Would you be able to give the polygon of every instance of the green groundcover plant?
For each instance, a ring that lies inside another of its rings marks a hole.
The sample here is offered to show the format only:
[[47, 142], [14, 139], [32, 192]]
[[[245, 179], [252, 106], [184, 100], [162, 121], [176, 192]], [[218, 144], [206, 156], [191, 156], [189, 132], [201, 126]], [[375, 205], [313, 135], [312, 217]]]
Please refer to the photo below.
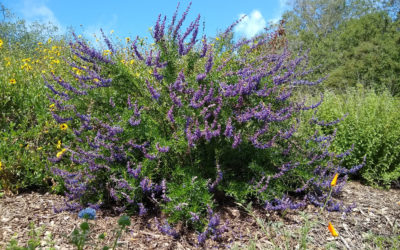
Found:
[[[200, 15], [183, 30], [182, 26], [189, 10], [190, 4], [179, 19], [177, 10], [167, 26], [167, 18], [160, 15], [151, 34], [155, 43], [147, 44], [138, 37], [126, 48], [117, 48], [109, 38], [103, 34], [107, 50], [101, 51], [92, 47], [83, 39], [73, 34], [75, 40], [70, 43], [70, 55], [64, 58], [70, 66], [70, 75], [61, 77], [55, 74], [44, 75], [44, 79], [49, 91], [49, 101], [55, 105], [52, 115], [65, 135], [62, 150], [49, 159], [55, 164], [64, 163], [59, 167], [53, 166], [52, 170], [66, 191], [67, 203], [60, 209], [77, 211], [87, 206], [95, 209], [111, 206], [120, 211], [135, 211], [142, 215], [160, 208], [169, 220], [157, 224], [161, 231], [174, 237], [180, 237], [172, 225], [179, 221], [199, 231], [198, 239], [200, 244], [208, 237], [217, 240], [229, 225], [221, 225], [219, 216], [213, 210], [216, 198], [229, 197], [241, 202], [255, 200], [269, 210], [297, 209], [309, 202], [332, 211], [348, 210], [330, 198], [339, 192], [347, 179], [347, 174], [356, 172], [363, 164], [347, 169], [339, 164], [351, 153], [347, 149], [337, 155], [329, 150], [335, 135], [334, 126], [340, 119], [329, 122], [313, 118], [307, 121], [301, 120], [301, 113], [315, 109], [323, 102], [310, 103], [306, 100], [294, 101], [292, 95], [303, 86], [318, 85], [323, 79], [312, 80], [308, 76], [307, 55], [292, 55], [280, 40], [283, 33], [279, 30], [236, 42], [232, 40], [232, 30], [237, 21], [218, 37], [212, 40], [199, 36]], [[308, 135], [300, 135], [297, 130], [302, 122], [309, 122], [315, 129]], [[331, 189], [330, 183], [336, 173], [340, 174], [337, 185]], [[289, 198], [288, 193], [297, 194], [297, 200]]]

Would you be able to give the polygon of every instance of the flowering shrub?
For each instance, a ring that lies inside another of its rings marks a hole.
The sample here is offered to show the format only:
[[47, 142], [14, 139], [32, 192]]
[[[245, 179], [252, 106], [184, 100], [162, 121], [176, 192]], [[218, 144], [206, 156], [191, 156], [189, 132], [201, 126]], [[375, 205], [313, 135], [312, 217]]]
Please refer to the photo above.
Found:
[[[327, 196], [330, 189], [333, 196], [341, 190], [349, 172], [356, 171], [361, 165], [350, 170], [339, 167], [341, 159], [349, 155], [348, 151], [336, 156], [328, 150], [335, 134], [334, 130], [325, 135], [318, 129], [305, 140], [298, 133], [301, 112], [317, 108], [321, 102], [310, 104], [305, 101], [294, 102], [291, 97], [298, 87], [318, 85], [323, 79], [314, 81], [307, 78], [307, 55], [294, 56], [283, 46], [275, 46], [282, 32], [261, 35], [249, 40], [231, 41], [233, 24], [214, 41], [204, 37], [198, 38], [200, 15], [186, 29], [181, 30], [190, 5], [179, 20], [176, 11], [168, 26], [165, 17], [159, 16], [152, 33], [154, 44], [145, 45], [139, 37], [133, 41], [130, 48], [121, 51], [103, 34], [108, 49], [105, 54], [91, 47], [84, 40], [74, 35], [75, 41], [70, 43], [72, 56], [66, 60], [72, 68], [68, 79], [54, 75], [44, 80], [52, 94], [49, 98], [56, 108], [51, 111], [54, 118], [74, 139], [63, 142], [66, 151], [50, 159], [54, 163], [69, 162], [71, 167], [67, 169], [53, 168], [53, 172], [62, 179], [68, 200], [65, 209], [78, 210], [84, 207], [114, 206], [118, 211], [133, 210], [144, 216], [150, 209], [161, 208], [169, 217], [169, 224], [181, 220], [203, 232], [198, 236], [201, 243], [210, 235], [216, 239], [227, 229], [219, 226], [219, 216], [213, 212], [214, 198], [226, 195], [240, 201], [254, 199], [265, 204], [265, 209], [276, 210], [295, 209], [304, 206], [308, 201], [331, 210], [342, 209]], [[333, 127], [336, 122], [320, 121], [314, 116], [309, 122], [317, 128], [321, 126]], [[160, 229], [177, 238], [177, 234], [167, 222]], [[288, 192], [296, 192], [300, 199], [296, 203], [287, 196]], [[336, 186], [331, 188], [330, 183], [336, 172], [340, 174]]]

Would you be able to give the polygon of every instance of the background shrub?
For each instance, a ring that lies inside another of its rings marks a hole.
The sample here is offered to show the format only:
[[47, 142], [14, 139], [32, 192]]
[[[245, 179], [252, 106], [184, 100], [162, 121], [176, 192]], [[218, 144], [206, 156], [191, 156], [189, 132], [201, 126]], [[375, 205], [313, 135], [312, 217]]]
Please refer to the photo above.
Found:
[[[29, 188], [41, 188], [48, 189], [51, 184], [51, 175], [46, 167], [48, 154], [57, 151], [57, 144], [58, 140], [62, 141], [64, 133], [59, 130], [59, 126], [53, 120], [49, 111], [51, 107], [47, 97], [46, 88], [43, 84], [43, 75], [52, 73], [65, 74], [62, 57], [66, 51], [66, 45], [62, 37], [54, 38], [54, 31], [51, 26], [37, 25], [33, 28], [28, 28], [23, 21], [14, 19], [11, 14], [5, 14], [4, 18], [0, 23], [0, 39], [3, 43], [0, 47], [0, 141], [0, 161], [2, 165], [0, 172], [0, 189], [16, 192]], [[2, 5], [3, 14], [8, 12]]]
[[365, 89], [361, 86], [356, 89], [348, 89], [344, 94], [335, 94], [326, 90], [323, 104], [320, 107], [317, 114], [319, 118], [328, 120], [337, 117], [341, 117], [347, 115], [342, 122], [338, 123], [336, 138], [332, 145], [334, 151], [339, 152], [354, 146], [352, 154], [343, 162], [343, 166], [349, 167], [360, 163], [364, 155], [366, 156], [366, 164], [357, 175], [369, 184], [380, 185], [387, 187], [394, 183], [398, 183], [400, 175], [399, 159], [400, 149], [400, 116], [398, 111], [400, 103], [398, 99], [393, 97], [387, 92], [378, 94], [372, 90]]

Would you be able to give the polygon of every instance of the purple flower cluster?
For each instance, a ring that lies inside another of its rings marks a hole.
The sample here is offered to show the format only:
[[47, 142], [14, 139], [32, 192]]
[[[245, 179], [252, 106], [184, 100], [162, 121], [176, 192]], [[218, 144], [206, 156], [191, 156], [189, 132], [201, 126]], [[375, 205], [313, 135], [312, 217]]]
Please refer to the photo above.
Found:
[[204, 244], [206, 239], [210, 236], [212, 240], [216, 240], [222, 237], [222, 234], [227, 231], [228, 231], [228, 221], [226, 221], [224, 225], [220, 225], [220, 217], [217, 213], [216, 215], [213, 210], [209, 207], [208, 206], [208, 211], [209, 221], [207, 226], [204, 232], [200, 233], [198, 236], [198, 241], [200, 245]]
[[157, 227], [159, 230], [159, 231], [163, 233], [171, 236], [176, 239], [179, 238], [179, 235], [173, 227], [165, 220], [163, 225], [160, 223], [156, 217], [155, 220]]

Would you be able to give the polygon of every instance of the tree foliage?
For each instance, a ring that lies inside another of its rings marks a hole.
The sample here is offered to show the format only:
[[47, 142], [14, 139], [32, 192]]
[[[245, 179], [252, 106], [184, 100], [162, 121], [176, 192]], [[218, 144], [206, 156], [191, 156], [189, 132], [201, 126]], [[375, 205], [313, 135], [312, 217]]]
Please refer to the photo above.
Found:
[[296, 0], [293, 5], [293, 9], [282, 15], [286, 22], [285, 27], [290, 45], [293, 50], [298, 51], [304, 48], [310, 49], [311, 65], [319, 68], [314, 71], [317, 76], [331, 75], [325, 83], [329, 87], [341, 88], [348, 86], [353, 86], [360, 84], [380, 90], [385, 88], [389, 89], [392, 94], [397, 95], [400, 91], [398, 76], [400, 69], [400, 53], [399, 20], [394, 18], [397, 11], [398, 1], [342, 0], [337, 1], [325, 0]]

